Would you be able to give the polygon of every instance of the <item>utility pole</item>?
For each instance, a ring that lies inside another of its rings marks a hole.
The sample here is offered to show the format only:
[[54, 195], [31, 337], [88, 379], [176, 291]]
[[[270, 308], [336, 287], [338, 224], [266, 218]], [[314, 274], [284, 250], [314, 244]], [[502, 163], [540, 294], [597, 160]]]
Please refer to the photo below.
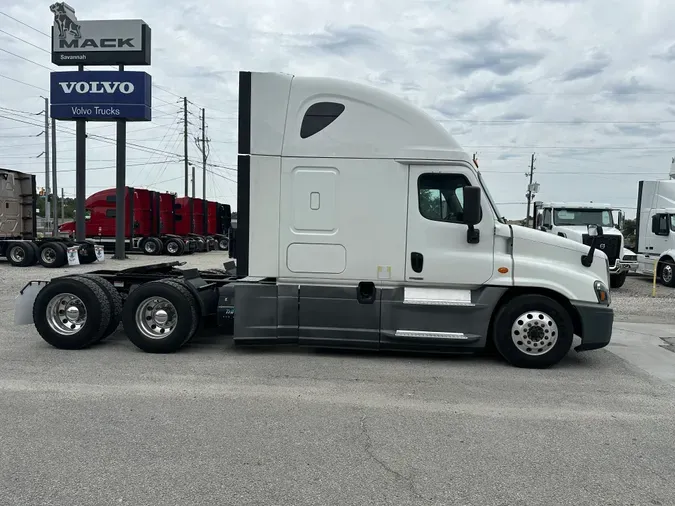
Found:
[[62, 223], [65, 219], [65, 199], [64, 190], [62, 187], [61, 194], [61, 217]]
[[192, 190], [191, 197], [194, 199], [196, 195], [196, 182], [195, 177], [196, 179], [195, 170], [195, 166], [193, 165], [191, 166], [192, 174]]
[[53, 236], [58, 237], [58, 197], [57, 174], [56, 144], [56, 121], [53, 117], [51, 121], [52, 163], [52, 194], [53, 214]]
[[[189, 177], [188, 170], [188, 158], [189, 154], [188, 149], [188, 116], [187, 101], [187, 97], [183, 97], [184, 117], [183, 121], [184, 123], [184, 168], [185, 174], [184, 191], [186, 198], [188, 195], [188, 181]], [[193, 195], [194, 197], [194, 190]]]
[[45, 233], [49, 228], [49, 221], [51, 217], [51, 213], [49, 197], [50, 191], [50, 161], [49, 150], [50, 152], [49, 143], [49, 99], [44, 97], [44, 103], [45, 141], [45, 212], [44, 216], [45, 220]]
[[202, 232], [205, 236], [207, 233], [208, 223], [208, 219], [207, 212], [208, 208], [206, 198], [206, 170], [207, 154], [206, 147], [205, 114], [205, 110], [203, 107], [202, 110], [201, 137], [202, 149], [203, 178], [202, 184], [203, 213], [203, 230]]
[[533, 194], [533, 179], [534, 167], [535, 155], [534, 152], [531, 156], [531, 162], [530, 169], [529, 173], [524, 174], [529, 177], [529, 181], [527, 195], [526, 193], [527, 199], [526, 226], [529, 226], [530, 211], [531, 207], [531, 202]]

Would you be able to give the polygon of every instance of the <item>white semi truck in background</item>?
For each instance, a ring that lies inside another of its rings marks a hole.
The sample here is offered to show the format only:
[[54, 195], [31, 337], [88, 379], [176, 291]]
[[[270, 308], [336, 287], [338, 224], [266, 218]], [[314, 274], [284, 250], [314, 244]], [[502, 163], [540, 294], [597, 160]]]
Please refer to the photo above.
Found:
[[[505, 222], [470, 157], [439, 122], [407, 101], [371, 87], [337, 79], [296, 76], [276, 73], [240, 72], [239, 80], [237, 230], [230, 229], [229, 255], [236, 260], [236, 272], [177, 268], [181, 262], [72, 275], [27, 284], [16, 299], [16, 324], [33, 324], [44, 340], [57, 348], [76, 349], [88, 346], [111, 334], [121, 321], [130, 340], [145, 352], [173, 352], [185, 345], [202, 326], [216, 325], [222, 334], [232, 336], [235, 344], [292, 344], [310, 346], [409, 351], [476, 352], [492, 343], [505, 360], [518, 367], [547, 367], [560, 361], [570, 351], [575, 333], [582, 338], [575, 351], [600, 349], [610, 342], [613, 321], [607, 256], [599, 249]], [[592, 225], [586, 229], [591, 237], [599, 231]]]
[[643, 180], [638, 182], [638, 192], [636, 222], [637, 249], [639, 267], [637, 272], [647, 275], [653, 275], [655, 267], [657, 278], [666, 286], [675, 287], [675, 158], [670, 169], [670, 180]]
[[534, 227], [542, 231], [551, 233], [589, 246], [593, 239], [588, 233], [587, 229], [588, 225], [595, 225], [602, 228], [602, 235], [596, 238], [598, 248], [606, 254], [609, 260], [610, 284], [612, 288], [620, 288], [625, 283], [627, 272], [636, 272], [638, 268], [637, 255], [632, 251], [624, 247], [624, 238], [621, 231], [625, 217], [623, 211], [618, 210], [617, 224], [614, 221], [612, 205], [599, 203], [545, 202], [538, 201], [534, 203]]

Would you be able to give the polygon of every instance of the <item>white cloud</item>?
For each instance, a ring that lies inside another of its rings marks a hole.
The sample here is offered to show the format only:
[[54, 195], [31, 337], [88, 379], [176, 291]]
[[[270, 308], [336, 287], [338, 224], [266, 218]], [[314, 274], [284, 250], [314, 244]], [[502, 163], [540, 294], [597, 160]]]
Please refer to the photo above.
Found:
[[[129, 126], [128, 183], [183, 193], [180, 96], [187, 96], [192, 101], [190, 135], [197, 133], [199, 107], [205, 107], [212, 147], [211, 164], [236, 166], [237, 70], [245, 69], [340, 77], [377, 85], [412, 101], [442, 121], [468, 152], [476, 152], [492, 193], [499, 202], [523, 202], [529, 157], [534, 150], [542, 199], [607, 201], [634, 213], [638, 179], [666, 176], [675, 148], [675, 93], [671, 78], [675, 65], [674, 12], [663, 1], [613, 2], [606, 0], [489, 0], [479, 2], [430, 0], [357, 2], [254, 0], [244, 3], [225, 1], [127, 0], [109, 4], [71, 3], [80, 19], [142, 18], [152, 27], [153, 65], [148, 69], [154, 80], [154, 122]], [[0, 154], [0, 165], [43, 175], [41, 124], [40, 112], [49, 82], [49, 70], [18, 56], [51, 68], [48, 37], [0, 14], [0, 48], [19, 56], [0, 51], [0, 74], [27, 84], [0, 77]], [[88, 192], [114, 185], [115, 146], [89, 140]], [[52, 20], [47, 1], [38, 8], [26, 0], [4, 0], [0, 11], [48, 34]], [[59, 183], [74, 194], [74, 124], [59, 123]], [[208, 197], [234, 203], [236, 173], [220, 167], [209, 167]], [[115, 125], [89, 124], [89, 132], [114, 140]], [[523, 217], [525, 204], [501, 206], [507, 217]], [[197, 162], [200, 155], [190, 142], [191, 157]]]

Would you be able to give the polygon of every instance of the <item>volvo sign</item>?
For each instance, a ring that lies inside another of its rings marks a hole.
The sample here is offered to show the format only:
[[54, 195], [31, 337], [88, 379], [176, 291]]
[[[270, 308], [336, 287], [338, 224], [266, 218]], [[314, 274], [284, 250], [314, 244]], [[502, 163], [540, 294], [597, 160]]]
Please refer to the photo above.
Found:
[[62, 120], [86, 119], [92, 121], [109, 121], [122, 119], [132, 121], [151, 121], [151, 76], [145, 72], [127, 71], [71, 71], [69, 72], [52, 72], [50, 86], [51, 103], [50, 112], [52, 118]]
[[64, 2], [56, 2], [49, 7], [54, 17], [52, 31], [52, 63], [61, 66], [94, 65], [151, 65], [151, 32], [149, 26], [142, 20], [91, 20], [81, 21], [77, 20], [74, 9]]

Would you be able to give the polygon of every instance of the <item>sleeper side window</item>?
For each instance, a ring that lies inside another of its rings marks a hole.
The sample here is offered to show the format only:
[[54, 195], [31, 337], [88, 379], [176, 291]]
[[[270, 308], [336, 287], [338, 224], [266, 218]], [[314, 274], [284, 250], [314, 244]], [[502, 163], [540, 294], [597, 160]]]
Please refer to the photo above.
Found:
[[337, 119], [345, 111], [345, 105], [333, 102], [320, 102], [314, 104], [309, 107], [304, 116], [301, 124], [300, 137], [304, 139], [314, 135], [324, 129]]
[[434, 173], [428, 173], [418, 176], [418, 203], [420, 215], [429, 220], [456, 223], [463, 223], [463, 188], [470, 185], [468, 179], [460, 174]]

